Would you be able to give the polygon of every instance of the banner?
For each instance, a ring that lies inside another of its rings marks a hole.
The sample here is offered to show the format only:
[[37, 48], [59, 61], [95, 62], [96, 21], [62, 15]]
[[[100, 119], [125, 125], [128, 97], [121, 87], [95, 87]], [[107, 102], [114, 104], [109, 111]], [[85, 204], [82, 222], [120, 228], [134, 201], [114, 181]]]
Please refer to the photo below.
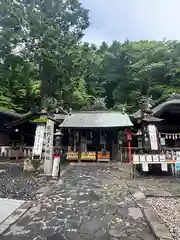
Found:
[[146, 155], [140, 155], [140, 162], [145, 162], [146, 160]]
[[166, 160], [166, 156], [162, 154], [158, 157], [160, 158], [160, 162], [165, 162]]
[[149, 166], [147, 162], [143, 162], [142, 165], [142, 169], [144, 172], [148, 172], [149, 170]]
[[133, 164], [139, 164], [139, 155], [137, 154], [133, 154]]
[[69, 160], [78, 160], [79, 156], [79, 153], [77, 152], [68, 152], [67, 155], [66, 159]]
[[96, 152], [81, 152], [81, 160], [96, 160]]
[[167, 163], [163, 162], [165, 163], [161, 163], [161, 170], [167, 172], [168, 170], [168, 168]]
[[148, 129], [149, 135], [150, 140], [151, 150], [158, 150], [158, 146], [157, 133], [156, 126], [154, 125], [148, 125]]
[[36, 127], [35, 138], [33, 150], [32, 154], [33, 158], [34, 156], [38, 156], [41, 157], [43, 145], [44, 137], [45, 128], [45, 124], [38, 124]]
[[146, 161], [148, 162], [152, 162], [152, 155], [146, 155]]
[[176, 153], [176, 161], [179, 162], [180, 162], [180, 152], [178, 150]]
[[154, 162], [159, 162], [159, 155], [152, 155], [153, 161]]

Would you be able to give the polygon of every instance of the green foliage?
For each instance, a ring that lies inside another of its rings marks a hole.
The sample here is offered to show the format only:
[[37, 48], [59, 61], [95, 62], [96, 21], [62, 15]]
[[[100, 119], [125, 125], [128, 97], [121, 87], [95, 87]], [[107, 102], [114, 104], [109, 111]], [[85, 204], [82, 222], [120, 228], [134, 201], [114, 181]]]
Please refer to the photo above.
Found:
[[65, 108], [80, 109], [105, 109], [107, 108], [132, 112], [139, 108], [139, 103], [143, 96], [152, 96], [152, 100], [156, 102], [172, 93], [180, 94], [180, 41], [168, 41], [165, 39], [161, 41], [145, 41], [131, 42], [127, 40], [123, 43], [115, 41], [109, 46], [104, 42], [99, 46], [81, 42], [84, 30], [88, 27], [89, 23], [88, 18], [88, 10], [84, 9], [79, 0], [22, 0], [8, 1], [0, 1], [0, 108], [13, 110], [24, 113], [32, 111], [36, 109], [50, 111], [60, 105]]
[[[59, 101], [63, 99], [65, 95], [73, 94], [68, 86], [72, 84], [72, 81], [79, 81], [78, 65], [78, 61], [82, 56], [81, 49], [78, 45], [84, 30], [89, 26], [88, 17], [88, 11], [84, 9], [78, 0], [69, 1], [53, 0], [17, 0], [15, 1], [1, 1], [0, 4], [0, 69], [0, 87], [9, 99], [12, 99], [13, 107], [16, 111], [27, 112], [32, 109], [38, 108], [49, 109], [48, 104], [48, 99], [53, 98]], [[78, 84], [81, 89], [76, 89], [76, 98], [84, 103], [84, 96], [78, 96], [78, 92], [82, 90], [82, 84]], [[80, 57], [76, 60], [76, 55]]]

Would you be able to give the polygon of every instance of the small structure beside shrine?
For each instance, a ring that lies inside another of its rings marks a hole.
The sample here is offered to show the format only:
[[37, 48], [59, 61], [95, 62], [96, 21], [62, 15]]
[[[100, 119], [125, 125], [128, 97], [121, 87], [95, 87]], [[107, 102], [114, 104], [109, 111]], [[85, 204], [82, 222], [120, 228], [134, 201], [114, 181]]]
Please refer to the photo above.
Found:
[[[16, 157], [18, 153], [17, 152], [14, 147], [20, 143], [25, 138], [26, 138], [30, 131], [29, 130], [31, 129], [25, 129], [24, 134], [24, 135], [21, 134], [18, 130], [18, 129], [11, 130], [6, 128], [6, 124], [8, 124], [14, 121], [16, 121], [22, 118], [24, 116], [21, 114], [17, 113], [13, 111], [4, 110], [0, 110], [0, 158], [2, 157], [3, 159], [7, 157], [9, 158], [13, 157], [12, 158]], [[11, 151], [8, 150], [11, 149]]]
[[28, 161], [26, 165], [30, 165], [30, 159], [37, 163], [41, 168], [43, 167], [45, 173], [50, 174], [51, 174], [52, 170], [53, 158], [54, 148], [53, 150], [54, 142], [54, 134], [58, 132], [58, 128], [59, 124], [61, 124], [65, 117], [64, 115], [69, 113], [63, 112], [64, 113], [59, 115], [61, 116], [54, 114], [49, 114], [46, 112], [36, 112], [36, 111], [22, 117], [22, 118], [10, 123], [5, 125], [7, 129], [11, 129], [12, 133], [16, 128], [23, 135], [23, 129], [24, 124], [27, 128], [30, 128], [33, 132], [33, 138], [32, 145], [30, 146], [25, 147], [24, 144], [18, 146], [18, 151], [24, 152], [25, 148], [26, 150], [30, 150], [24, 154], [24, 157], [28, 157]]
[[13, 141], [18, 133], [17, 131], [12, 132], [4, 126], [7, 124], [20, 119], [24, 116], [21, 114], [16, 113], [16, 112], [4, 110], [0, 110], [0, 146], [7, 146], [11, 145]]
[[174, 95], [168, 98], [163, 102], [159, 103], [152, 107], [146, 105], [147, 107], [138, 111], [131, 116], [131, 118], [134, 124], [134, 128], [136, 129], [136, 135], [133, 140], [133, 144], [134, 148], [132, 148], [133, 156], [133, 164], [141, 164], [144, 171], [149, 171], [149, 165], [153, 165], [155, 164], [161, 167], [162, 171], [166, 171], [171, 170], [173, 174], [180, 170], [180, 98], [176, 95]]

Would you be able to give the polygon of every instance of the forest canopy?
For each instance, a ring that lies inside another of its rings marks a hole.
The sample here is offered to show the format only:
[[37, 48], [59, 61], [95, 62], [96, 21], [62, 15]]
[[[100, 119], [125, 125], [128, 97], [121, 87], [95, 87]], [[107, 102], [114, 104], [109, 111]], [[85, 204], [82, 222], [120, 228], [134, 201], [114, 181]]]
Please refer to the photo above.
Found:
[[99, 46], [81, 41], [85, 30], [89, 25], [89, 19], [88, 10], [83, 7], [78, 0], [6, 0], [0, 2], [0, 109], [8, 109], [23, 113], [38, 109], [52, 110], [58, 104], [67, 109], [71, 108], [76, 110], [89, 108], [96, 99], [104, 99], [106, 103], [104, 108], [115, 109], [120, 109], [125, 108], [127, 112], [132, 112], [139, 108], [139, 103], [143, 96], [149, 96], [155, 101], [172, 93], [180, 93], [180, 41], [171, 41], [164, 39], [161, 41], [144, 41], [132, 42], [127, 40], [123, 42], [114, 41], [110, 46], [105, 41]]

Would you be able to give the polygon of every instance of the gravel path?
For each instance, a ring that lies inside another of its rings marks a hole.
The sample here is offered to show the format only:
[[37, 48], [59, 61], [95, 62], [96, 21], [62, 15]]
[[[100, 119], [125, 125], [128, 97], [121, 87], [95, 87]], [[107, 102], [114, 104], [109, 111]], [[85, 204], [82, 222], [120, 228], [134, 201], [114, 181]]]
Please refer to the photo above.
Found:
[[50, 183], [49, 179], [46, 177], [39, 177], [31, 175], [23, 174], [22, 167], [20, 164], [7, 163], [5, 164], [0, 164], [0, 198], [8, 198], [22, 200], [35, 200], [36, 198], [36, 191], [40, 188]]
[[165, 223], [169, 230], [174, 240], [179, 240], [180, 238], [180, 198], [169, 198], [160, 197], [156, 198], [149, 198], [149, 202], [155, 210], [159, 216]]

